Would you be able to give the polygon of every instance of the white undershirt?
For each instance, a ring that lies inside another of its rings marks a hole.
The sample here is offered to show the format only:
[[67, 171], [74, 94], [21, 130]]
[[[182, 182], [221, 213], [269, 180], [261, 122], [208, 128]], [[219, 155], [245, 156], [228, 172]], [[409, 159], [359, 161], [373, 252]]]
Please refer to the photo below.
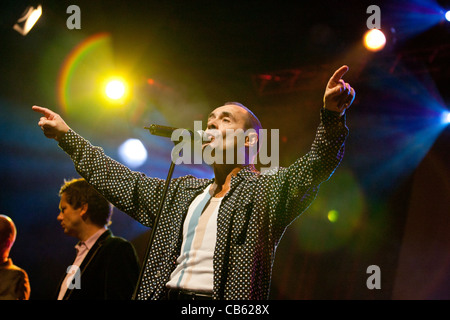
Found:
[[213, 292], [213, 258], [216, 241], [217, 225], [217, 218], [218, 212], [222, 198], [212, 198], [209, 192], [210, 186], [208, 186], [203, 192], [194, 199], [189, 208], [183, 227], [183, 240], [180, 255], [177, 260], [177, 267], [172, 273], [169, 281], [166, 287], [194, 291]]

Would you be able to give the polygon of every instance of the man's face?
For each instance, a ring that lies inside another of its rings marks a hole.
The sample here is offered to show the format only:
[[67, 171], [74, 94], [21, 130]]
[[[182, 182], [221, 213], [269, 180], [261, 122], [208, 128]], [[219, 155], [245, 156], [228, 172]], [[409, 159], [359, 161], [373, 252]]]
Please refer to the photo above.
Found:
[[83, 220], [82, 219], [83, 206], [75, 210], [67, 201], [65, 192], [61, 197], [59, 206], [60, 212], [56, 219], [60, 222], [65, 234], [72, 236], [77, 237], [81, 228]]
[[[226, 139], [227, 135], [227, 130], [232, 130], [234, 131], [240, 129], [245, 131], [248, 112], [244, 109], [236, 105], [227, 105], [214, 109], [210, 114], [208, 118], [206, 134], [207, 136], [211, 137], [211, 141], [203, 146], [208, 145], [212, 148], [215, 148], [225, 150], [235, 147], [235, 139]], [[218, 136], [220, 134], [223, 142], [222, 147], [220, 144], [220, 140]]]

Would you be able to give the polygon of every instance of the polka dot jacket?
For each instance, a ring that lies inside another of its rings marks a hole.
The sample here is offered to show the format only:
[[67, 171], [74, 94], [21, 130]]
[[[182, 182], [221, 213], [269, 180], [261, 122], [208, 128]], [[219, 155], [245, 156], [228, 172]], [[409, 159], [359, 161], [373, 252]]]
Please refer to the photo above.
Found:
[[[218, 214], [217, 229], [217, 239], [213, 261], [214, 273], [213, 288], [213, 299], [267, 299], [269, 295], [272, 268], [276, 248], [287, 226], [305, 210], [315, 198], [321, 183], [329, 179], [339, 164], [344, 154], [344, 145], [348, 132], [345, 122], [345, 115], [341, 117], [336, 113], [322, 109], [320, 124], [310, 151], [288, 167], [280, 168], [271, 174], [262, 174], [248, 167], [241, 170], [231, 180], [231, 188], [222, 201]], [[116, 207], [144, 225], [151, 228], [160, 203], [165, 181], [161, 179], [148, 177], [142, 173], [133, 171], [105, 155], [102, 149], [93, 145], [70, 129], [60, 141], [59, 145], [72, 159], [78, 172]], [[182, 225], [190, 204], [197, 195], [214, 180], [200, 179], [189, 175], [177, 178], [171, 181], [150, 254], [145, 266], [143, 278], [139, 288], [137, 298], [141, 300], [163, 298], [170, 275], [176, 265], [176, 260], [180, 252], [182, 237]]]

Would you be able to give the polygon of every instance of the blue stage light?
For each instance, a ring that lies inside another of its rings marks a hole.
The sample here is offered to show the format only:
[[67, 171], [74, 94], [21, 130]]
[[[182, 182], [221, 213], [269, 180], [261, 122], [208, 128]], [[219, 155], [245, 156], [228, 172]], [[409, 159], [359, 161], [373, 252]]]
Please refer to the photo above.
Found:
[[442, 115], [442, 123], [445, 124], [450, 124], [450, 113], [449, 111], [445, 111]]

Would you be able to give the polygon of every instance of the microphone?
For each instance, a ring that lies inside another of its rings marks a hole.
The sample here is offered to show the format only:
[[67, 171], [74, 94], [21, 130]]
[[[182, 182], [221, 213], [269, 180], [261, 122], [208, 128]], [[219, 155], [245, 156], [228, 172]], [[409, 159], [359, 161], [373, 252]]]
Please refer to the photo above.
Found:
[[182, 128], [177, 128], [152, 124], [148, 127], [143, 128], [149, 130], [152, 135], [155, 135], [163, 137], [170, 138], [172, 137], [172, 133], [176, 130], [182, 130], [180, 136], [184, 136], [185, 132], [189, 133], [190, 139], [193, 140], [198, 140], [202, 141], [203, 140], [204, 132], [203, 130], [199, 130], [195, 132], [193, 131]]

